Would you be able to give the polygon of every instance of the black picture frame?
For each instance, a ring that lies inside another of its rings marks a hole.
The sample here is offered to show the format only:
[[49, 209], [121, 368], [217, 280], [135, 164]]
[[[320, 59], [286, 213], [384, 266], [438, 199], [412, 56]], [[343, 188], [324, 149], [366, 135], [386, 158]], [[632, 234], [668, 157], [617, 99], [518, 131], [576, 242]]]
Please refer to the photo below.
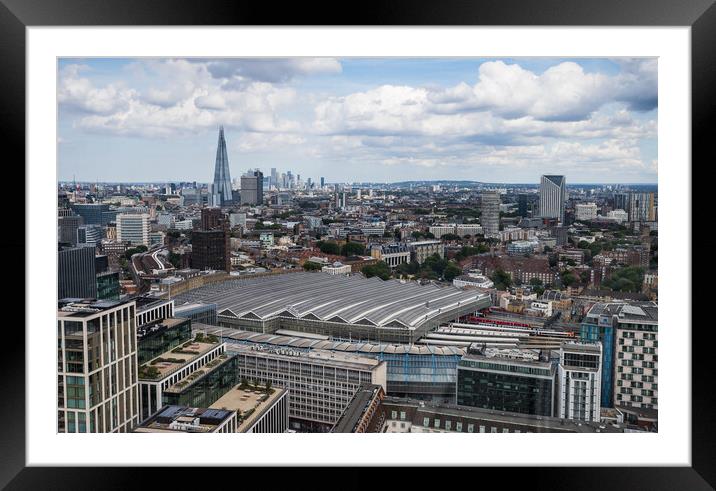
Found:
[[[29, 26], [234, 25], [426, 25], [619, 26], [692, 26], [692, 162], [701, 162], [701, 166], [692, 166], [692, 172], [716, 161], [710, 130], [714, 125], [716, 100], [713, 96], [716, 85], [716, 7], [713, 0], [500, 0], [478, 1], [443, 0], [439, 2], [408, 0], [347, 4], [317, 2], [281, 4], [214, 0], [94, 0], [0, 0], [0, 53], [2, 89], [0, 93], [0, 130], [4, 159], [13, 154], [17, 162], [25, 156], [25, 28]], [[495, 476], [499, 481], [508, 475], [511, 484], [558, 489], [712, 489], [716, 484], [716, 440], [710, 418], [714, 400], [714, 386], [710, 366], [713, 328], [707, 324], [692, 331], [692, 467], [536, 468], [520, 471], [500, 469], [480, 469], [479, 480], [485, 485]], [[25, 367], [25, 340], [18, 337], [10, 352], [4, 351], [0, 359], [3, 364], [0, 443], [0, 485], [12, 489], [131, 489], [148, 478], [123, 468], [53, 468], [25, 467], [25, 380], [16, 367]], [[187, 484], [193, 473], [190, 469], [176, 469], [162, 473], [162, 487]], [[6, 234], [2, 247], [6, 254], [25, 255], [24, 234]], [[684, 325], [663, 327], [686, 332], [691, 326], [691, 305], [684, 305]], [[358, 474], [365, 476], [359, 469], [350, 469], [343, 474], [341, 487], [356, 483]], [[316, 471], [291, 469], [295, 479]], [[201, 473], [204, 485], [209, 474]], [[306, 479], [313, 481], [320, 479], [317, 475]], [[211, 480], [218, 479], [212, 471]]]

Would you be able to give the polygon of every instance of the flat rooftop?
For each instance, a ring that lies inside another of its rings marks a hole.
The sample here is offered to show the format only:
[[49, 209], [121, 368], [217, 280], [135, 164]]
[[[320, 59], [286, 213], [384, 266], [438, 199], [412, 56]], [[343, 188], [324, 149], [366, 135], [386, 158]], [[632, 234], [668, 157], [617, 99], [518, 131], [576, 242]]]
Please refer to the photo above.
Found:
[[209, 408], [223, 410], [236, 411], [240, 412], [241, 421], [238, 428], [238, 432], [242, 432], [247, 429], [267, 411], [281, 396], [287, 392], [285, 389], [273, 386], [268, 394], [264, 388], [256, 388], [249, 386], [249, 388], [242, 389], [239, 384], [231, 389], [214, 403]]
[[75, 318], [88, 317], [119, 306], [125, 304], [129, 303], [133, 300], [101, 300], [82, 298], [63, 298], [58, 301], [58, 310], [57, 314], [58, 318], [64, 318], [73, 317]]
[[[173, 373], [221, 344], [219, 341], [215, 342], [208, 342], [204, 341], [200, 342], [190, 340], [156, 357], [140, 366], [139, 375], [139, 380], [160, 380]], [[156, 376], [150, 376], [147, 370], [152, 367], [157, 370]]]
[[456, 316], [468, 309], [478, 310], [491, 304], [490, 295], [477, 291], [466, 291], [452, 286], [420, 285], [415, 282], [402, 283], [396, 280], [384, 281], [376, 277], [366, 278], [362, 275], [330, 275], [299, 272], [252, 278], [242, 278], [202, 287], [177, 295], [175, 299], [177, 304], [201, 302], [217, 304], [217, 312], [220, 317], [264, 322], [279, 317], [346, 324], [357, 324], [376, 327], [416, 329], [435, 318], [454, 311]]
[[301, 358], [308, 361], [315, 361], [322, 364], [331, 365], [343, 368], [350, 368], [360, 370], [366, 370], [370, 371], [379, 365], [384, 362], [374, 358], [344, 353], [319, 350], [303, 351], [293, 350], [289, 348], [265, 348], [261, 346], [250, 346], [239, 344], [227, 344], [227, 351], [234, 353], [239, 353], [253, 355], [261, 355], [271, 357], [278, 357], [288, 359], [294, 359]]
[[193, 323], [192, 327], [195, 332], [204, 332], [218, 336], [225, 340], [231, 340], [239, 343], [252, 344], [262, 344], [279, 347], [286, 347], [306, 351], [316, 349], [338, 352], [377, 354], [381, 353], [386, 354], [433, 355], [444, 356], [462, 356], [467, 352], [467, 348], [459, 346], [444, 346], [432, 345], [385, 343], [355, 341], [351, 342], [347, 341], [323, 339], [328, 336], [317, 339], [314, 334], [304, 333], [294, 333], [290, 335], [284, 331], [276, 331], [276, 333], [260, 333], [232, 328], [220, 327], [199, 323]]
[[189, 374], [164, 390], [165, 393], [180, 393], [195, 382], [209, 374], [227, 362], [232, 356], [225, 353], [223, 353], [209, 362]]
[[179, 432], [200, 433], [210, 433], [215, 431], [220, 425], [233, 416], [234, 411], [230, 411], [210, 408], [197, 408], [181, 406], [166, 406], [161, 409], [159, 413], [148, 420], [134, 430], [135, 433], [175, 433]]

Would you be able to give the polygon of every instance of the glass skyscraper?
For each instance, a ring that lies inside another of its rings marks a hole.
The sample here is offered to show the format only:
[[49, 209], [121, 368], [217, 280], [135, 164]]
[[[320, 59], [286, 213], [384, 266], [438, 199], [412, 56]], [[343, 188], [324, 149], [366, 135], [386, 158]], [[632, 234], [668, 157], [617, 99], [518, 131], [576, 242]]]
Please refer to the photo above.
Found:
[[228, 158], [223, 126], [220, 126], [219, 133], [215, 165], [215, 170], [212, 194], [218, 195], [218, 202], [213, 204], [220, 206], [228, 203], [233, 199], [232, 192]]
[[565, 176], [557, 175], [544, 175], [541, 177], [540, 190], [540, 203], [539, 207], [540, 213], [540, 217], [545, 218], [558, 218], [560, 222], [564, 223], [564, 218], [566, 199], [566, 181]]

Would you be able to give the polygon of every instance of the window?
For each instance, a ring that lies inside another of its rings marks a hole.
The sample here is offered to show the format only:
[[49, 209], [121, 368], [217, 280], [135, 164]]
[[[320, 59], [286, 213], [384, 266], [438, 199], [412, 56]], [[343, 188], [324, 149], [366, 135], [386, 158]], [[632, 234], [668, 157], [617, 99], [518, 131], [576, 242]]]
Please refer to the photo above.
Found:
[[439, 419], [435, 419], [434, 422], [434, 427], [436, 428], [440, 428], [440, 421]]
[[424, 417], [423, 424], [424, 427], [429, 427], [430, 423], [429, 424], [429, 419], [428, 417]]
[[474, 425], [472, 424], [468, 424], [468, 425], [467, 429], [468, 433], [473, 433], [474, 431]]

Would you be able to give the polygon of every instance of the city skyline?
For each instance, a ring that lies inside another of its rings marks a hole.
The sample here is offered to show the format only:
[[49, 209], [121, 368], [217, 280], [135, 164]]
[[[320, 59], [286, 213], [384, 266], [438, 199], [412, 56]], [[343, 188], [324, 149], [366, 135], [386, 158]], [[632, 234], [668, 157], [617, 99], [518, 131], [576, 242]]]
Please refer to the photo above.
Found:
[[225, 127], [231, 175], [241, 176], [247, 168], [258, 168], [267, 173], [272, 166], [317, 179], [323, 175], [327, 182], [403, 182], [408, 174], [412, 180], [447, 180], [513, 184], [537, 182], [542, 174], [568, 174], [573, 184], [651, 184], [657, 182], [657, 126], [656, 59], [566, 59], [548, 58], [488, 59], [364, 59], [294, 58], [290, 59], [60, 59], [58, 93], [58, 177], [59, 181], [110, 182], [211, 182], [216, 154], [216, 133], [221, 125]]

